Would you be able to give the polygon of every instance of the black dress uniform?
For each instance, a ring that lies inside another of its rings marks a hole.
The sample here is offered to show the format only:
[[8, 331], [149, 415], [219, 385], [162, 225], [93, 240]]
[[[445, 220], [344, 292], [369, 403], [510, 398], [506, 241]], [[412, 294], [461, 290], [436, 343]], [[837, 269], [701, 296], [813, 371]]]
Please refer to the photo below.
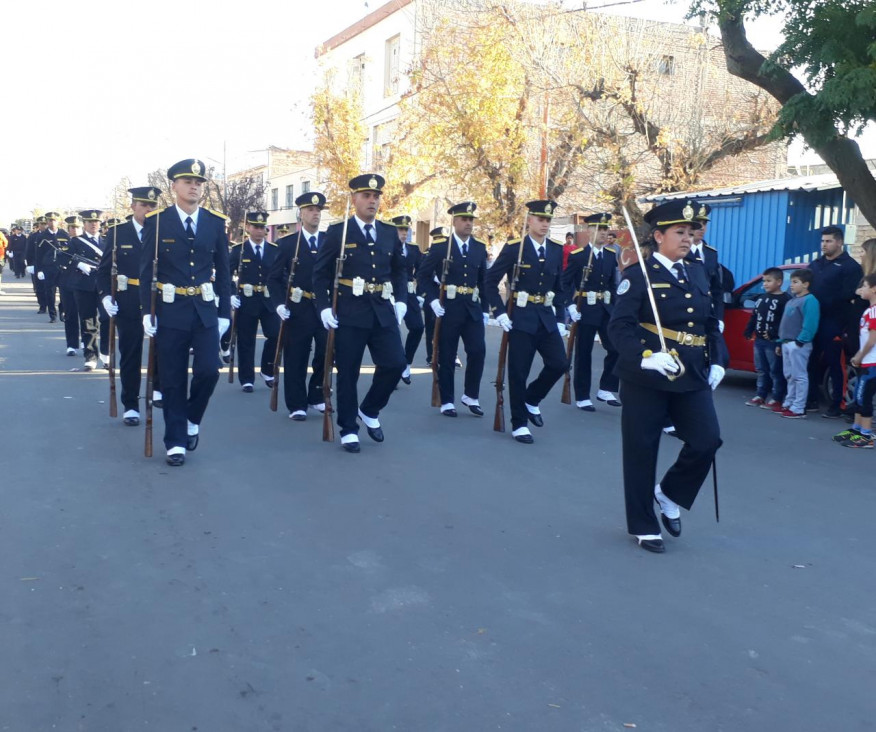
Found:
[[[345, 257], [338, 292], [336, 317], [339, 323], [335, 338], [335, 362], [337, 370], [337, 420], [342, 437], [358, 434], [357, 409], [368, 418], [375, 419], [386, 405], [402, 374], [406, 364], [396, 314], [391, 301], [385, 294], [385, 285], [390, 284], [392, 293], [405, 293], [407, 286], [407, 273], [396, 229], [378, 220], [370, 224], [361, 223], [355, 216], [348, 219], [346, 241], [341, 241], [344, 221], [329, 226], [314, 267], [313, 288], [319, 313], [332, 307], [331, 297], [336, 261], [343, 251]], [[370, 388], [362, 401], [358, 403], [357, 382], [366, 345], [374, 363], [375, 371]], [[380, 193], [385, 180], [377, 174], [366, 174], [352, 179], [349, 184], [353, 193], [370, 190]]]
[[[423, 254], [418, 246], [414, 243], [402, 242], [401, 252], [405, 260], [407, 276], [407, 286], [406, 295], [396, 295], [396, 300], [406, 302], [407, 308], [404, 318], [407, 334], [404, 344], [404, 350], [407, 366], [406, 373], [408, 373], [425, 330], [423, 315], [418, 297], [419, 292], [417, 288], [417, 271], [423, 259]], [[404, 229], [409, 230], [412, 226], [411, 216], [403, 215], [391, 219], [390, 224], [398, 229]], [[410, 377], [403, 375], [403, 380], [410, 384]]]
[[[714, 307], [715, 314], [718, 320], [723, 322], [724, 316], [724, 302], [723, 271], [720, 264], [717, 250], [702, 240], [700, 246], [694, 245], [686, 257], [686, 262], [698, 262], [704, 267], [709, 283], [709, 288]], [[710, 221], [711, 206], [704, 204], [699, 204], [694, 220], [702, 225]]]
[[[99, 353], [108, 349], [108, 317], [98, 302], [96, 268], [74, 262], [68, 269], [65, 281], [66, 286], [73, 290], [83, 338], [83, 353], [87, 370], [96, 367]], [[105, 239], [99, 235], [83, 234], [70, 240], [70, 252], [79, 257], [100, 263], [106, 244]], [[79, 213], [84, 221], [99, 221], [101, 212], [97, 210], [87, 210]]]
[[[76, 270], [75, 264], [72, 258], [72, 241], [68, 241], [59, 247], [66, 255], [60, 259], [60, 269], [57, 281], [60, 295], [60, 306], [63, 311], [62, 319], [64, 323], [67, 352], [67, 356], [73, 356], [81, 343], [83, 343], [85, 334], [81, 326], [75, 296], [75, 292], [70, 284], [73, 274]], [[70, 229], [74, 226], [82, 228], [82, 220], [79, 214], [65, 218], [65, 222], [68, 226], [68, 234], [71, 240], [75, 238]]]
[[[268, 275], [268, 285], [274, 310], [282, 304], [289, 309], [290, 315], [284, 331], [283, 354], [284, 367], [283, 372], [284, 401], [290, 415], [298, 413], [296, 419], [305, 418], [308, 406], [321, 410], [324, 406], [323, 386], [327, 332], [320, 319], [313, 291], [313, 271], [318, 253], [325, 240], [325, 234], [319, 231], [311, 233], [302, 228], [300, 239], [297, 232], [278, 240], [279, 251]], [[325, 207], [326, 199], [321, 192], [307, 192], [294, 200], [299, 209], [311, 206]], [[289, 273], [297, 249], [298, 258], [291, 287], [289, 287]], [[308, 383], [307, 376], [308, 361], [312, 361], [312, 374]]]
[[[487, 249], [484, 243], [472, 237], [463, 243], [455, 233], [450, 233], [450, 244], [433, 245], [425, 257], [418, 274], [418, 288], [425, 294], [426, 306], [431, 312], [431, 303], [440, 299], [440, 281], [445, 261], [450, 261], [446, 277], [441, 330], [439, 335], [438, 374], [440, 397], [443, 412], [455, 416], [455, 410], [449, 408], [454, 402], [455, 362], [461, 338], [466, 354], [464, 385], [464, 396], [471, 400], [478, 400], [485, 359], [485, 316], [490, 311], [485, 295], [485, 275], [487, 271]], [[474, 202], [464, 202], [447, 209], [451, 217], [460, 216], [475, 218], [477, 206]]]
[[[704, 270], [698, 265], [678, 262], [671, 271], [656, 255], [647, 259], [645, 264], [666, 339], [667, 348], [676, 350], [685, 370], [683, 375], [671, 380], [656, 371], [642, 369], [642, 360], [661, 350], [654, 317], [648, 297], [648, 285], [639, 265], [626, 268], [608, 330], [619, 354], [617, 370], [621, 381], [624, 485], [628, 533], [638, 536], [659, 535], [660, 527], [654, 509], [657, 461], [660, 438], [668, 415], [684, 445], [677, 459], [659, 482], [664, 495], [680, 506], [689, 509], [707, 475], [721, 440], [709, 381], [710, 365], [726, 366], [726, 361], [721, 360], [720, 335]], [[691, 202], [674, 201], [659, 206], [646, 214], [645, 221], [655, 228], [676, 223], [694, 223]], [[652, 551], [664, 550], [660, 541]]]
[[[43, 303], [47, 311], [51, 322], [55, 322], [57, 315], [57, 282], [61, 267], [68, 260], [61, 251], [61, 247], [67, 247], [70, 239], [67, 234], [59, 229], [53, 230], [49, 227], [38, 235], [35, 247], [35, 271], [38, 281], [42, 282]], [[46, 220], [53, 222], [55, 226], [60, 218], [57, 213], [51, 212], [46, 215]], [[43, 278], [40, 281], [40, 272]]]
[[[237, 275], [236, 297], [241, 301], [235, 315], [235, 325], [237, 336], [238, 380], [241, 385], [252, 385], [255, 379], [254, 368], [257, 332], [260, 325], [266, 340], [263, 346], [260, 363], [261, 374], [268, 384], [274, 379], [274, 361], [280, 321], [271, 303], [268, 274], [279, 254], [278, 245], [265, 239], [257, 246], [248, 237], [243, 243], [232, 246], [230, 257], [230, 277]], [[265, 212], [253, 211], [246, 214], [247, 223], [265, 226], [268, 216]]]
[[[517, 298], [522, 292], [527, 295], [525, 304], [515, 302], [511, 319], [513, 326], [509, 334], [508, 371], [508, 383], [513, 431], [526, 427], [529, 420], [538, 427], [544, 424], [541, 415], [528, 409], [527, 405], [537, 408], [542, 400], [567, 369], [565, 349], [558, 325], [563, 323], [565, 298], [562, 289], [563, 245], [548, 238], [539, 245], [527, 235], [523, 244], [523, 257], [516, 288], [512, 293], [510, 285], [520, 248], [520, 240], [509, 240], [485, 275], [486, 294], [493, 316], [497, 317], [506, 310], [497, 288], [503, 277], [508, 276], [510, 297]], [[556, 206], [554, 201], [541, 200], [525, 204], [531, 214], [550, 218]], [[536, 351], [542, 356], [544, 366], [538, 376], [528, 386], [526, 382]], [[532, 442], [531, 436], [526, 435], [518, 441]]]
[[40, 230], [39, 226], [45, 224], [45, 217], [38, 217], [35, 222], [38, 228], [33, 231], [27, 236], [25, 251], [25, 268], [29, 267], [33, 267], [31, 279], [35, 295], [38, 302], [38, 314], [46, 313], [46, 306], [43, 283], [36, 277], [36, 262], [37, 246], [45, 229]]
[[[431, 366], [434, 335], [434, 329], [436, 317], [431, 307], [423, 307], [423, 313], [425, 329], [426, 351], [426, 364]], [[436, 227], [430, 231], [430, 236], [431, 240], [430, 247], [437, 245], [446, 245], [449, 229], [445, 227]], [[419, 277], [418, 282], [419, 295], [425, 299], [426, 294], [419, 285]]]
[[13, 228], [13, 232], [16, 231], [19, 233], [12, 233], [9, 239], [8, 250], [12, 255], [12, 268], [16, 278], [22, 278], [25, 273], [26, 250], [27, 240], [20, 229]]
[[[618, 379], [614, 371], [617, 360], [617, 353], [608, 334], [608, 323], [613, 310], [616, 293], [618, 264], [615, 252], [607, 247], [595, 248], [589, 244], [570, 253], [563, 277], [563, 289], [568, 295], [570, 308], [577, 303], [581, 315], [576, 331], [573, 385], [577, 402], [585, 409], [593, 410], [592, 404], [583, 406], [579, 403], [590, 401], [593, 344], [597, 333], [606, 352], [599, 384], [599, 391], [614, 392], [618, 391]], [[611, 214], [596, 214], [595, 217], [587, 217], [587, 223], [593, 223], [599, 228], [607, 229]], [[581, 279], [588, 265], [590, 270], [586, 278]]]
[[[200, 207], [190, 216], [177, 206], [171, 206], [161, 211], [149, 212], [143, 229], [143, 245], [139, 278], [142, 283], [151, 283], [156, 247], [158, 256], [157, 273], [158, 292], [156, 299], [157, 330], [156, 339], [158, 360], [160, 364], [165, 428], [164, 443], [167, 448], [193, 448], [187, 432], [187, 421], [199, 426], [219, 377], [219, 318], [230, 319], [230, 297], [231, 291], [228, 242], [225, 231], [225, 216]], [[196, 178], [203, 180], [206, 167], [202, 160], [188, 159], [175, 164], [167, 170], [169, 179]], [[144, 317], [150, 313], [150, 286], [140, 286], [140, 301]], [[188, 384], [189, 349], [194, 349], [191, 385]], [[213, 296], [205, 299], [204, 284], [212, 284]], [[168, 299], [173, 298], [172, 302], [164, 302], [164, 290]]]

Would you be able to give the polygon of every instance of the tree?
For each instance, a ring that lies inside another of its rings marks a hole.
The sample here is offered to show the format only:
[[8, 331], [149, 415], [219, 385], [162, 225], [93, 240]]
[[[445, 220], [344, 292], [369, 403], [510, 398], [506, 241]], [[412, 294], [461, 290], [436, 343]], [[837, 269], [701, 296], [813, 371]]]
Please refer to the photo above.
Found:
[[[871, 0], [696, 0], [691, 12], [709, 11], [716, 15], [724, 47], [727, 68], [731, 73], [766, 91], [783, 106], [773, 132], [775, 137], [801, 136], [807, 145], [820, 155], [871, 225], [876, 226], [876, 180], [868, 167], [854, 138], [868, 121], [876, 120], [876, 12]], [[746, 18], [779, 12], [785, 13], [784, 31], [785, 41], [767, 59], [750, 44], [745, 27]], [[794, 67], [800, 67], [805, 83], [791, 73]]]

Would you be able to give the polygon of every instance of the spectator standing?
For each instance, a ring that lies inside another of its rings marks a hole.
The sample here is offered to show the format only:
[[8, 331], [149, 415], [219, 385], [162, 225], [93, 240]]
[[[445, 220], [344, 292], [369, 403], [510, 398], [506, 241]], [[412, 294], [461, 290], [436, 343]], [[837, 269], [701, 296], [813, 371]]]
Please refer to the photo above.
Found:
[[744, 332], [745, 337], [754, 341], [754, 360], [757, 377], [757, 394], [746, 402], [746, 405], [781, 411], [786, 388], [786, 383], [784, 378], [779, 336], [779, 327], [789, 295], [782, 291], [783, 273], [780, 268], [769, 268], [763, 272], [762, 278], [764, 293], [759, 296]]
[[778, 334], [781, 341], [781, 354], [784, 366], [784, 375], [787, 381], [787, 391], [780, 416], [795, 419], [805, 418], [806, 403], [809, 384], [808, 363], [813, 349], [812, 342], [818, 330], [820, 315], [819, 301], [809, 292], [814, 275], [808, 269], [799, 269], [792, 272], [790, 289], [793, 297], [786, 303]]

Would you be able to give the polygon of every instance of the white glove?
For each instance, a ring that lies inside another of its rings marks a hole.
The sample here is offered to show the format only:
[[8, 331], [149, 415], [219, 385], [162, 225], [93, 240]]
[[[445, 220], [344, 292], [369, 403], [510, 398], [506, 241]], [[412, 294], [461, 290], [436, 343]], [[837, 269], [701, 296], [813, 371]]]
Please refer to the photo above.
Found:
[[13, 259], [14, 257], [13, 251], [9, 250], [6, 252], [6, 256], [10, 259]]
[[396, 302], [394, 305], [397, 321], [400, 325], [403, 320], [407, 311], [407, 304], [403, 302]]
[[322, 322], [325, 329], [336, 329], [338, 326], [338, 320], [334, 316], [331, 308], [327, 308], [321, 311], [320, 316]]
[[437, 297], [429, 303], [429, 307], [432, 308], [432, 311], [437, 317], [442, 318], [444, 317], [444, 313], [447, 312], [441, 305], [441, 302]]
[[115, 317], [119, 311], [118, 305], [114, 303], [111, 296], [107, 295], [102, 298], [102, 302], [104, 309], [110, 317]]
[[725, 326], [723, 319], [718, 321], [719, 329], [719, 333], [723, 334]]
[[277, 306], [276, 311], [281, 320], [286, 320], [290, 317], [291, 313], [289, 309], [287, 308], [285, 304], [280, 304], [282, 305]]
[[708, 383], [712, 390], [716, 389], [724, 377], [725, 373], [725, 368], [716, 364], [710, 366], [708, 378]]
[[665, 376], [676, 374], [679, 370], [678, 365], [668, 353], [660, 352], [656, 352], [651, 355], [642, 359], [640, 367], [644, 370], [654, 370]]
[[567, 311], [570, 318], [573, 322], [578, 322], [581, 318], [581, 314], [577, 307], [574, 303], [568, 306]]
[[489, 319], [490, 321], [490, 316], [489, 312], [484, 312], [483, 315], [483, 321], [485, 326], [488, 325]]
[[420, 307], [422, 308], [425, 302], [424, 297], [417, 295], [416, 298]]
[[33, 275], [34, 273], [34, 266], [26, 266], [26, 273], [29, 275]]
[[83, 262], [79, 262], [77, 265], [77, 269], [86, 275], [90, 275], [93, 270], [93, 266]]
[[241, 303], [240, 298], [233, 294], [230, 298], [231, 307], [236, 310], [240, 307]]
[[496, 319], [497, 325], [501, 327], [504, 331], [509, 332], [512, 330], [512, 322], [507, 313], [501, 313]]
[[37, 273], [37, 279], [41, 281], [45, 280], [45, 276], [43, 272], [41, 271]]
[[231, 323], [230, 319], [226, 318], [218, 317], [218, 327], [220, 339], [229, 328]]
[[561, 337], [565, 338], [568, 334], [568, 330], [565, 324], [563, 323], [558, 323], [558, 331]]
[[157, 316], [155, 319], [155, 325], [152, 324], [152, 319], [151, 315], [147, 314], [142, 317], [143, 323], [143, 327], [145, 335], [149, 337], [154, 337], [157, 331]]

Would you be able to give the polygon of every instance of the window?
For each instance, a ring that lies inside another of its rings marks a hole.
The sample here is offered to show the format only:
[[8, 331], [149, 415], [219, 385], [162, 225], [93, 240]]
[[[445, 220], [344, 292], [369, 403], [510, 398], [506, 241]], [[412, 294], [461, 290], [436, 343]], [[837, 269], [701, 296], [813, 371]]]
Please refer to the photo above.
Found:
[[360, 54], [352, 59], [350, 71], [350, 84], [353, 89], [360, 93], [362, 92], [364, 83], [365, 55], [364, 54]]
[[397, 95], [399, 91], [399, 64], [400, 36], [396, 35], [385, 42], [384, 87], [384, 96], [387, 97]]
[[278, 205], [279, 189], [274, 187], [271, 191], [271, 210], [275, 211], [278, 209]]
[[391, 141], [394, 130], [394, 124], [391, 122], [373, 126], [372, 132], [372, 167], [379, 171], [383, 170], [388, 161], [391, 149]]
[[665, 75], [673, 75], [675, 71], [675, 60], [673, 55], [663, 55], [657, 63], [657, 67], [658, 73]]
[[285, 191], [285, 208], [292, 208], [294, 204], [294, 185], [287, 185]]
[[306, 193], [310, 192], [311, 188], [311, 182], [308, 180], [306, 180], [302, 182], [302, 193]]

